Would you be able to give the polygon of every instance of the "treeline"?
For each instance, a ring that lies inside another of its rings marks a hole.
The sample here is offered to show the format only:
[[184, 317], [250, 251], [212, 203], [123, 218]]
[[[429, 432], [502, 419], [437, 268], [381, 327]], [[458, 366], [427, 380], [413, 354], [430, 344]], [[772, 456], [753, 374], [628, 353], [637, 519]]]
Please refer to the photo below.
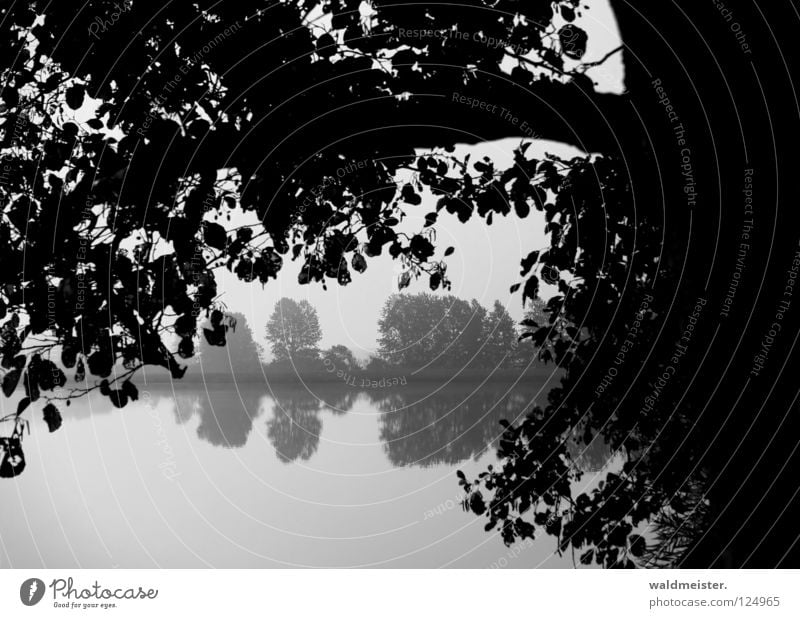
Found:
[[316, 309], [307, 300], [297, 301], [285, 297], [278, 301], [265, 327], [273, 358], [272, 365], [290, 367], [294, 370], [320, 368], [326, 371], [378, 373], [401, 367], [416, 370], [446, 368], [494, 370], [529, 366], [538, 350], [530, 341], [518, 339], [531, 323], [544, 324], [547, 319], [544, 303], [538, 299], [530, 303], [524, 322], [517, 324], [499, 300], [489, 310], [476, 300], [466, 301], [452, 295], [416, 294], [396, 294], [389, 297], [383, 306], [378, 324], [377, 353], [362, 364], [345, 345], [337, 345], [324, 350], [319, 347], [322, 333]]
[[[489, 311], [476, 300], [468, 301], [454, 297], [423, 293], [414, 295], [396, 294], [386, 300], [379, 322], [378, 359], [392, 366], [422, 367], [427, 366], [464, 367], [492, 369], [523, 366], [531, 362], [534, 351], [533, 345], [518, 342], [522, 329], [498, 300]], [[542, 319], [530, 314], [529, 319]]]

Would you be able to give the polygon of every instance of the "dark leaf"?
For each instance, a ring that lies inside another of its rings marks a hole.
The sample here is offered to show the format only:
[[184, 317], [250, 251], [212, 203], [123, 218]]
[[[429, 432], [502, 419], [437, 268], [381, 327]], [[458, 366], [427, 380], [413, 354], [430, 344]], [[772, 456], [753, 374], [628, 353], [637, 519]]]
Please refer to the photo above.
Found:
[[532, 276], [526, 281], [523, 293], [523, 307], [528, 299], [534, 300], [538, 296], [539, 286], [539, 282], [537, 276]]
[[527, 202], [523, 199], [515, 199], [514, 202], [515, 211], [518, 217], [523, 218], [527, 217], [530, 213], [530, 207]]
[[362, 273], [367, 269], [367, 263], [365, 257], [359, 253], [354, 253], [351, 264], [353, 269], [357, 272]]
[[122, 383], [121, 389], [127, 398], [133, 401], [138, 400], [138, 388], [129, 380], [127, 380]]
[[48, 426], [49, 431], [52, 433], [61, 427], [62, 423], [62, 418], [60, 413], [56, 406], [51, 403], [47, 403], [43, 409], [43, 417]]
[[537, 262], [540, 254], [539, 251], [533, 251], [526, 256], [521, 262], [521, 269], [520, 276], [526, 276], [531, 269]]
[[205, 338], [209, 345], [221, 347], [226, 345], [226, 333], [225, 329], [222, 325], [218, 325], [212, 329], [204, 328], [203, 330]]
[[30, 398], [32, 402], [38, 400], [40, 392], [35, 373], [31, 371], [32, 361], [27, 370], [22, 377], [23, 383], [25, 387], [26, 396]]
[[61, 360], [63, 365], [67, 368], [73, 368], [77, 360], [78, 347], [74, 341], [67, 341], [62, 345]]
[[4, 375], [2, 386], [3, 394], [7, 397], [11, 396], [16, 388], [21, 376], [21, 369], [13, 369]]
[[580, 60], [585, 53], [588, 39], [588, 35], [580, 28], [572, 24], [567, 24], [559, 30], [558, 34], [563, 53], [570, 58], [576, 60]]
[[406, 184], [401, 191], [401, 199], [407, 203], [414, 205], [418, 205], [422, 203], [422, 198], [415, 192], [414, 187], [410, 184]]
[[79, 358], [77, 365], [76, 373], [74, 378], [76, 382], [83, 382], [85, 379], [85, 368], [83, 360]]
[[225, 248], [227, 240], [226, 232], [223, 226], [216, 223], [205, 221], [203, 225], [204, 232], [203, 237], [206, 244], [210, 247], [221, 250]]
[[337, 52], [337, 44], [333, 37], [329, 33], [324, 33], [316, 40], [316, 50], [318, 55], [323, 58], [328, 58]]
[[419, 261], [424, 262], [434, 254], [434, 247], [427, 239], [420, 235], [416, 235], [411, 239], [410, 246], [411, 252]]
[[411, 280], [411, 276], [409, 272], [403, 272], [399, 278], [398, 285], [399, 291], [409, 286]]
[[643, 556], [646, 550], [646, 540], [640, 535], [636, 534], [632, 534], [628, 539], [630, 553], [635, 557], [639, 557]]
[[123, 408], [127, 405], [128, 399], [126, 393], [121, 390], [115, 390], [110, 390], [107, 396], [108, 396], [113, 405], [117, 408]]
[[482, 515], [486, 510], [486, 506], [482, 494], [479, 492], [474, 492], [470, 495], [469, 502], [469, 507], [471, 511], [477, 515]]
[[87, 359], [89, 371], [94, 375], [105, 378], [109, 376], [113, 368], [114, 361], [111, 350], [107, 347], [104, 347], [92, 353]]
[[76, 110], [80, 108], [83, 104], [85, 95], [85, 90], [83, 86], [79, 85], [74, 85], [66, 90], [66, 100], [67, 104], [71, 109]]
[[17, 408], [16, 415], [19, 416], [27, 409], [31, 402], [31, 397], [23, 397], [19, 402]]
[[183, 359], [190, 358], [194, 355], [194, 341], [191, 336], [183, 337], [179, 343], [178, 349], [178, 353]]

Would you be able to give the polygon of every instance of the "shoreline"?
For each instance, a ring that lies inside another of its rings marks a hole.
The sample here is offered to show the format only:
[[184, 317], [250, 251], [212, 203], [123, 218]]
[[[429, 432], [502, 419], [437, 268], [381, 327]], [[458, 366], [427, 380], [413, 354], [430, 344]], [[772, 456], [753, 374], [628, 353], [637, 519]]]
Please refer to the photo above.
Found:
[[403, 368], [388, 369], [380, 372], [359, 371], [347, 372], [339, 370], [333, 372], [325, 370], [293, 370], [263, 366], [263, 373], [234, 374], [230, 372], [204, 372], [193, 366], [182, 379], [172, 379], [166, 371], [149, 372], [145, 371], [140, 375], [150, 384], [194, 385], [211, 383], [216, 384], [338, 384], [352, 388], [373, 389], [377, 388], [410, 387], [416, 385], [463, 383], [507, 384], [519, 381], [523, 383], [531, 379], [559, 381], [565, 371], [554, 366], [538, 364], [529, 368], [502, 369], [494, 371], [467, 369], [460, 371], [456, 369], [442, 369], [422, 371]]

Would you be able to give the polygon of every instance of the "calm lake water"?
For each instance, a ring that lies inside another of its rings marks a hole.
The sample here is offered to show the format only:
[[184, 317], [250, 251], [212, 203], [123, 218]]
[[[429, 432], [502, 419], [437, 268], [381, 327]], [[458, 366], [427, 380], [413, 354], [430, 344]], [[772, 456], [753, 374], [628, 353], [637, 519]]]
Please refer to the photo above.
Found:
[[[24, 443], [28, 467], [19, 478], [0, 481], [3, 508], [0, 523], [0, 559], [3, 567], [27, 568], [196, 567], [573, 567], [571, 555], [557, 556], [555, 538], [546, 536], [507, 549], [497, 534], [484, 532], [485, 520], [461, 510], [457, 469], [472, 477], [494, 461], [500, 419], [515, 419], [536, 400], [543, 402], [555, 378], [516, 388], [510, 384], [437, 386], [425, 385], [363, 391], [344, 385], [297, 386], [176, 384], [140, 387], [141, 400], [121, 410], [111, 408], [107, 399], [94, 394], [63, 409], [64, 427], [51, 435], [38, 417]], [[602, 467], [606, 455], [595, 453], [581, 458], [588, 469]], [[589, 472], [576, 489], [595, 485], [598, 476]]]

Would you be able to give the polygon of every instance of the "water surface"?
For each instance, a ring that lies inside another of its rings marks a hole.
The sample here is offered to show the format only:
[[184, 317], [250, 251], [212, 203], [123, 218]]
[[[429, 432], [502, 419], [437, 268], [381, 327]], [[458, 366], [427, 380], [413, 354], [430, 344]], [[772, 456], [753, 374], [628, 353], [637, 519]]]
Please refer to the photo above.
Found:
[[[22, 476], [0, 483], [3, 506], [0, 528], [0, 560], [4, 567], [27, 568], [108, 567], [573, 567], [572, 556], [557, 556], [555, 539], [548, 536], [507, 549], [497, 534], [484, 532], [485, 519], [462, 511], [456, 470], [474, 476], [495, 460], [494, 450], [502, 418], [513, 420], [536, 400], [543, 401], [550, 384], [543, 380], [525, 385], [409, 385], [394, 389], [357, 389], [344, 385], [161, 385], [142, 388], [140, 401], [116, 411], [102, 396], [90, 395], [63, 409], [64, 426], [52, 435], [36, 422], [24, 443], [28, 465]], [[594, 484], [594, 473], [583, 478], [583, 486]]]

